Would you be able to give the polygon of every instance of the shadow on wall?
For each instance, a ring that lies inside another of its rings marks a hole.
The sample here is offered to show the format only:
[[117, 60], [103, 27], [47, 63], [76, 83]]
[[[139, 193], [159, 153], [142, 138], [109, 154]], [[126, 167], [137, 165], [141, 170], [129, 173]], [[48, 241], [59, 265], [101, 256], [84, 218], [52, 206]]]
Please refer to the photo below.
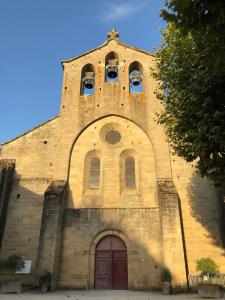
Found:
[[[64, 221], [59, 227], [63, 234], [59, 241], [59, 266], [56, 277], [59, 287], [86, 288], [90, 287], [91, 278], [94, 274], [94, 268], [91, 269], [91, 258], [93, 264], [94, 252], [90, 250], [95, 238], [102, 234], [110, 231], [122, 233], [129, 240], [128, 251], [129, 275], [129, 288], [141, 290], [151, 289], [160, 287], [160, 277], [163, 266], [163, 255], [159, 207], [151, 208], [136, 208], [132, 209], [116, 208], [111, 208], [98, 209], [94, 208], [74, 209], [64, 209]], [[29, 178], [20, 180], [20, 176], [15, 174], [8, 210], [6, 227], [1, 252], [1, 256], [8, 256], [14, 254], [20, 255], [29, 260], [32, 259], [32, 266], [31, 275], [22, 275], [24, 283], [29, 284], [34, 284], [36, 272], [36, 263], [38, 252], [43, 207], [44, 193], [49, 188], [50, 183], [48, 178]], [[54, 200], [54, 195], [51, 195], [49, 199], [51, 203], [49, 207], [45, 210], [48, 221], [48, 229], [52, 239], [56, 231], [56, 224], [51, 225], [51, 220], [57, 220], [57, 213], [61, 211], [56, 206], [52, 207]], [[52, 252], [50, 248], [46, 253], [53, 253], [57, 250], [52, 242]], [[49, 260], [44, 251], [42, 259]], [[35, 194], [32, 190], [36, 190]]]
[[143, 209], [103, 208], [84, 208], [80, 209], [66, 209], [64, 215], [63, 237], [62, 246], [60, 267], [59, 284], [60, 287], [83, 289], [90, 288], [94, 288], [95, 250], [94, 244], [96, 239], [100, 236], [102, 237], [111, 234], [116, 234], [123, 238], [128, 250], [128, 285], [129, 289], [147, 290], [151, 288], [156, 289], [160, 287], [160, 277], [163, 263], [160, 232], [158, 209]]
[[[94, 269], [90, 270], [91, 264], [95, 255], [91, 250], [94, 241], [98, 236], [103, 235], [108, 232], [116, 232], [121, 233], [129, 239], [128, 252], [129, 275], [130, 282], [129, 289], [140, 289], [159, 288], [161, 271], [163, 262], [160, 236], [158, 236], [160, 229], [159, 217], [157, 208], [149, 209], [136, 209], [132, 210], [126, 209], [89, 209], [64, 209], [64, 220], [60, 227], [63, 234], [60, 244], [60, 250], [58, 254], [59, 263], [56, 282], [61, 286], [86, 289], [90, 286], [90, 278], [94, 276]], [[50, 179], [46, 178], [20, 178], [20, 175], [14, 173], [13, 186], [10, 198], [2, 246], [0, 250], [0, 256], [4, 258], [13, 255], [21, 255], [24, 259], [32, 261], [31, 274], [5, 274], [0, 278], [11, 279], [18, 279], [22, 280], [23, 284], [36, 285], [37, 281], [37, 259], [40, 248], [39, 242], [40, 238], [41, 223], [44, 209], [43, 203], [44, 199], [44, 194], [50, 184]], [[54, 218], [54, 214], [60, 212], [56, 207], [52, 207], [52, 203], [46, 211], [49, 219], [48, 227], [49, 235], [59, 237], [55, 233], [55, 224], [51, 227], [51, 222]], [[46, 254], [47, 257], [50, 251], [53, 255], [57, 249], [52, 242], [52, 252], [48, 248]], [[48, 259], [44, 254], [41, 258], [44, 262]], [[158, 253], [158, 258], [155, 257], [154, 253]], [[55, 201], [50, 195], [50, 201]], [[146, 247], [147, 243], [151, 246]], [[33, 192], [32, 189], [39, 192]], [[153, 229], [152, 224], [155, 224]], [[140, 237], [143, 237], [142, 242]]]
[[[195, 218], [197, 222], [201, 224], [207, 232], [206, 237], [211, 239], [214, 245], [219, 247], [224, 248], [225, 243], [224, 238], [224, 225], [225, 223], [223, 213], [223, 206], [222, 197], [218, 189], [214, 187], [213, 182], [208, 180], [207, 178], [201, 178], [198, 174], [194, 174], [189, 184], [188, 189], [189, 199], [189, 203], [191, 210], [191, 215]], [[225, 255], [225, 251], [223, 248], [223, 255]]]
[[[17, 255], [21, 256], [26, 260], [32, 260], [31, 270], [31, 274], [10, 274], [11, 278], [18, 278], [27, 284], [31, 285], [35, 284], [35, 277], [34, 279], [37, 255], [39, 240], [43, 206], [44, 193], [48, 186], [50, 179], [46, 178], [22, 178], [22, 181], [20, 175], [14, 172], [11, 195], [10, 195], [5, 226], [2, 243], [0, 251], [0, 256], [3, 258], [13, 255]], [[6, 280], [9, 275], [5, 274]], [[31, 190], [32, 188], [36, 191], [36, 193]], [[29, 185], [30, 189], [27, 189]]]

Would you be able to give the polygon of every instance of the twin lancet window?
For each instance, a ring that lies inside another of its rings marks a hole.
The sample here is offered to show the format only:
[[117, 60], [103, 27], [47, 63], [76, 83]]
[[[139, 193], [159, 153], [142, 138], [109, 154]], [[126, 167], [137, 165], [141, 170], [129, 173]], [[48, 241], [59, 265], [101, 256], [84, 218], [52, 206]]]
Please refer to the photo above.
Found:
[[[124, 164], [124, 169], [123, 167], [124, 173], [124, 188], [136, 188], [136, 184], [135, 165], [135, 159], [131, 156], [127, 156], [123, 162]], [[101, 164], [100, 159], [96, 156], [91, 158], [90, 159], [89, 179], [89, 188], [100, 188], [100, 182]]]
[[[95, 68], [92, 64], [88, 64], [83, 67], [81, 74], [81, 90], [80, 95], [94, 95], [95, 89], [96, 77]], [[131, 63], [129, 67], [129, 93], [138, 93], [142, 92], [143, 87], [142, 86], [142, 75], [143, 73], [142, 66], [139, 62], [135, 62]], [[114, 52], [110, 52], [105, 59], [105, 82], [115, 82], [119, 81], [119, 59], [118, 55]]]

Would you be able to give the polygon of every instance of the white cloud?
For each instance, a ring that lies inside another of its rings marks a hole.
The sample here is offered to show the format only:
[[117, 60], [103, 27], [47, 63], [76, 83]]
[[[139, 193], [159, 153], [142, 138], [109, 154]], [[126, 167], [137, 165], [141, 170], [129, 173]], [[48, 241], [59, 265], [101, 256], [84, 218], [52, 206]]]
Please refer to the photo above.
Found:
[[134, 3], [130, 2], [131, 3], [125, 2], [127, 3], [122, 3], [118, 4], [110, 2], [106, 2], [104, 5], [104, 10], [101, 15], [102, 20], [107, 21], [115, 21], [121, 19], [123, 19], [132, 15], [139, 11], [144, 7], [139, 3], [138, 5], [138, 3], [134, 5]]

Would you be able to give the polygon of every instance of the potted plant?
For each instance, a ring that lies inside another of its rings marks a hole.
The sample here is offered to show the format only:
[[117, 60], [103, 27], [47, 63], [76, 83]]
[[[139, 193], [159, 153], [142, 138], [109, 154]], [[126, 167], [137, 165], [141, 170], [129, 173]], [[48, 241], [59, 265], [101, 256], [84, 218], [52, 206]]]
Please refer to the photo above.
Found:
[[211, 279], [215, 275], [219, 273], [219, 271], [218, 267], [214, 261], [210, 258], [208, 257], [206, 258], [202, 258], [196, 261], [196, 269], [203, 277], [203, 281], [202, 283], [198, 285], [198, 293], [200, 297], [209, 298], [218, 298], [223, 297], [223, 288], [221, 285], [213, 283]]
[[22, 267], [23, 267], [24, 263], [23, 258], [19, 256], [15, 255], [12, 255], [5, 259], [0, 259], [0, 271], [6, 271], [13, 272]]
[[161, 280], [160, 278], [161, 283], [162, 293], [166, 295], [168, 295], [172, 294], [172, 286], [171, 284], [172, 280], [172, 276], [170, 270], [168, 268], [164, 268], [161, 275]]
[[41, 271], [39, 275], [39, 287], [43, 294], [44, 293], [45, 293], [49, 291], [51, 287], [51, 283], [52, 277], [51, 273], [48, 270], [44, 269], [42, 270]]
[[[24, 266], [24, 261], [22, 257], [15, 255], [13, 255], [5, 259], [0, 259], [0, 272], [13, 273]], [[21, 292], [22, 283], [18, 280], [13, 279], [11, 280], [2, 280], [1, 283], [1, 292], [4, 293], [10, 293], [14, 292], [19, 293]]]

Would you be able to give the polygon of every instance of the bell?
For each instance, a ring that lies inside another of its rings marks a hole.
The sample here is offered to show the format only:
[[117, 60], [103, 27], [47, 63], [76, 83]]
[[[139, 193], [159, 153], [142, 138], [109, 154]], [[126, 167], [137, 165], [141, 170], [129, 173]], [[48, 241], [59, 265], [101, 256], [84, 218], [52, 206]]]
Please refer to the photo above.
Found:
[[113, 79], [117, 77], [118, 75], [118, 70], [117, 66], [108, 66], [107, 69], [107, 75], [108, 77]]
[[118, 68], [117, 64], [118, 60], [116, 59], [110, 59], [108, 60], [107, 71], [107, 76], [112, 79], [116, 78], [118, 75]]
[[92, 89], [94, 86], [94, 72], [86, 72], [84, 77], [83, 79], [84, 87], [88, 89]]
[[85, 78], [84, 83], [85, 88], [90, 89], [92, 89], [94, 85], [94, 84], [93, 80], [86, 79]]
[[136, 86], [140, 85], [142, 80], [141, 75], [139, 71], [135, 71], [131, 74], [130, 81], [131, 79], [131, 84], [135, 86]]

